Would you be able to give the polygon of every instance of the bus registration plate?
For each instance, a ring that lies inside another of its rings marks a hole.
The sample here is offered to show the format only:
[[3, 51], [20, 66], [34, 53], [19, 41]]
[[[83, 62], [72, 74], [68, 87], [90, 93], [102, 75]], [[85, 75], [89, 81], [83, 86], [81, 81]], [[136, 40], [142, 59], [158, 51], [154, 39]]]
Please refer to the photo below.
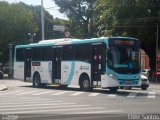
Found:
[[128, 80], [124, 82], [129, 85], [133, 83], [132, 82], [131, 80]]

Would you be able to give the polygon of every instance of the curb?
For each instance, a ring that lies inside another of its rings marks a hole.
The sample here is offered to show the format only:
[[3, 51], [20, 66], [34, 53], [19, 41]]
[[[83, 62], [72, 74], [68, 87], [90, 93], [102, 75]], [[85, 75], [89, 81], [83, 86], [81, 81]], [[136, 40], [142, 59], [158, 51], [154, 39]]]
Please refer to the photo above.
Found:
[[8, 87], [4, 85], [0, 85], [0, 91], [8, 90]]

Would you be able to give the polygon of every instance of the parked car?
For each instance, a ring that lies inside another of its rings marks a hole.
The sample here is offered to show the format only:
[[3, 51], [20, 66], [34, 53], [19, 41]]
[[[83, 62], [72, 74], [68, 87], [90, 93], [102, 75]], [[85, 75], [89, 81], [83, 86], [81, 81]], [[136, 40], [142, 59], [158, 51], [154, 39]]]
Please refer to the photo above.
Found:
[[154, 80], [158, 79], [156, 80], [160, 81], [160, 70], [156, 70], [158, 71], [154, 71], [152, 74], [152, 79]]
[[3, 79], [3, 73], [4, 72], [0, 71], [0, 79]]
[[[149, 81], [148, 77], [142, 74], [141, 75], [141, 86], [138, 87], [141, 88], [143, 90], [147, 90], [147, 89], [149, 86]], [[132, 86], [128, 86], [126, 87], [120, 87], [121, 89], [125, 89], [124, 88], [128, 90], [131, 90], [132, 88]]]
[[142, 74], [141, 75], [141, 89], [143, 90], [147, 90], [147, 89], [149, 86], [149, 81], [148, 77]]

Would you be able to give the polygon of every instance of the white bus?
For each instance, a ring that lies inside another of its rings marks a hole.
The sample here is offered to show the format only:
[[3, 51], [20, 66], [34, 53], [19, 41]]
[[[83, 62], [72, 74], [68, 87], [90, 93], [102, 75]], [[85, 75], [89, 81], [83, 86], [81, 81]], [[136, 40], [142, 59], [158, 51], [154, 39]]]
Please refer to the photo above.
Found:
[[88, 91], [96, 87], [105, 88], [109, 88], [113, 92], [117, 91], [118, 88], [122, 86], [141, 86], [140, 69], [140, 43], [138, 39], [127, 37], [112, 37], [110, 38], [104, 37], [100, 38], [84, 39], [72, 39], [66, 38], [62, 39], [44, 40], [38, 43], [25, 45], [18, 45], [15, 47], [14, 64], [14, 78], [25, 81], [29, 81], [33, 82], [33, 87], [42, 87], [40, 86], [55, 84], [60, 86], [77, 87], [83, 90]]

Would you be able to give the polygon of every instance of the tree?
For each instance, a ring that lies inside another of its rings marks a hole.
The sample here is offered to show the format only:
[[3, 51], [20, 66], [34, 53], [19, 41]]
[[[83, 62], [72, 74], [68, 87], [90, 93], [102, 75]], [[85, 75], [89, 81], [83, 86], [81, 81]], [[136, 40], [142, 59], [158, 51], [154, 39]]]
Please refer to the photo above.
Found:
[[126, 36], [135, 37], [141, 40], [141, 46], [149, 56], [150, 58], [150, 65], [152, 69], [155, 69], [155, 62], [156, 58], [155, 51], [156, 31], [156, 24], [160, 22], [160, 3], [156, 2], [156, 0], [101, 0], [99, 1], [98, 1], [96, 6], [95, 8], [97, 12], [95, 16], [96, 16], [97, 23], [96, 21], [97, 34], [100, 30], [100, 33], [97, 35], [103, 35], [122, 36]]
[[0, 62], [6, 62], [8, 59], [8, 47], [9, 43], [20, 44], [28, 43], [28, 38], [27, 33], [35, 31], [36, 27], [35, 20], [34, 22], [32, 10], [28, 8], [25, 4], [21, 2], [17, 4], [9, 4], [6, 2], [0, 2], [0, 51], [1, 55], [0, 58]]
[[[81, 37], [85, 37], [91, 35], [91, 36], [93, 35], [92, 20], [94, 10], [93, 7], [95, 0], [54, 0], [56, 4], [60, 7], [60, 12], [65, 13], [69, 19], [72, 25], [72, 30], [74, 30], [74, 35]], [[81, 36], [77, 35], [81, 33]]]
[[[0, 1], [0, 62], [6, 63], [8, 61], [9, 55], [8, 51], [9, 49], [8, 47], [9, 43], [16, 44], [14, 45], [21, 44], [27, 44], [30, 42], [29, 39], [28, 33], [36, 33], [36, 35], [34, 38], [34, 42], [39, 42], [37, 41], [41, 40], [41, 6], [33, 6], [27, 5], [22, 2], [21, 2], [14, 4], [8, 4], [10, 3]], [[53, 16], [49, 14], [49, 12], [44, 9], [45, 33], [45, 38], [47, 39], [58, 38], [64, 36], [64, 34], [62, 33], [56, 32], [54, 31], [53, 33], [53, 25], [55, 21], [60, 21], [60, 24], [68, 24], [68, 21], [64, 21], [59, 19], [53, 19]]]

